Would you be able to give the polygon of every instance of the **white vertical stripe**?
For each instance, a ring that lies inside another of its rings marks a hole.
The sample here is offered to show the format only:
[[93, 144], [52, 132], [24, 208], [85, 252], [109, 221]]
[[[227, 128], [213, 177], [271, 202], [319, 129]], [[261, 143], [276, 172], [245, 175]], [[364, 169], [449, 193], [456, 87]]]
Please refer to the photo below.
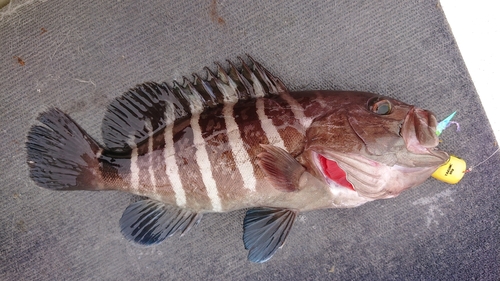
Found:
[[181, 207], [185, 206], [186, 202], [186, 196], [179, 173], [179, 169], [175, 157], [175, 151], [173, 139], [174, 116], [174, 112], [171, 108], [167, 108], [165, 113], [166, 117], [166, 124], [169, 124], [165, 129], [164, 138], [165, 140], [164, 157], [166, 169], [166, 173], [169, 179], [171, 185], [174, 192], [177, 206]]
[[201, 129], [199, 125], [199, 121], [200, 113], [192, 114], [191, 121], [191, 127], [193, 131], [193, 142], [196, 149], [195, 157], [201, 173], [203, 182], [207, 190], [208, 197], [210, 198], [213, 210], [214, 211], [218, 212], [222, 211], [222, 207], [216, 183], [213, 177], [210, 160], [206, 150], [205, 142], [202, 136]]
[[272, 122], [272, 120], [268, 118], [266, 114], [265, 115], [264, 103], [264, 99], [260, 98], [256, 100], [256, 109], [259, 119], [261, 123], [261, 126], [265, 133], [270, 143], [271, 144], [286, 150], [283, 140], [280, 135], [277, 129]]
[[135, 142], [135, 136], [131, 136], [128, 145], [132, 148], [130, 161], [130, 176], [131, 188], [136, 191], [140, 190], [139, 189], [139, 174], [140, 170], [138, 166], [138, 150], [137, 146]]
[[99, 148], [97, 152], [94, 154], [96, 154], [96, 158], [100, 158], [102, 154], [103, 150], [102, 148]]
[[254, 192], [256, 188], [256, 180], [252, 165], [241, 136], [239, 128], [235, 121], [233, 111], [234, 103], [225, 103], [223, 110], [223, 114], [225, 121], [228, 139], [229, 143], [236, 166], [239, 171], [244, 183], [244, 187]]
[[328, 105], [324, 98], [324, 96], [318, 92], [314, 95], [316, 96], [315, 101], [319, 103], [320, 104], [322, 108], [324, 108], [328, 107]]
[[150, 121], [148, 120], [147, 124], [146, 122], [146, 127], [148, 131], [148, 155], [149, 157], [148, 170], [152, 187], [152, 191], [155, 195], [156, 193], [156, 181], [153, 166], [153, 144], [154, 138], [152, 126]]
[[280, 94], [281, 99], [282, 98], [289, 104], [293, 114], [295, 118], [299, 121], [302, 126], [306, 129], [310, 126], [313, 120], [314, 119], [305, 116], [304, 114], [304, 110], [300, 104], [292, 97], [290, 95], [288, 92], [285, 92]]

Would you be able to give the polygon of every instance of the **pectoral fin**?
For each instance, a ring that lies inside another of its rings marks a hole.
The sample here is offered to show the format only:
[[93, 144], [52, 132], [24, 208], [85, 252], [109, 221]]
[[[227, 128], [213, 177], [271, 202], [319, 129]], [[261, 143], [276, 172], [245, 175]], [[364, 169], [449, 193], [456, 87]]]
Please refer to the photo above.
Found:
[[243, 237], [245, 248], [249, 251], [247, 260], [258, 263], [262, 263], [270, 259], [283, 244], [296, 218], [298, 211], [289, 209], [271, 208], [255, 208], [247, 211], [244, 221], [244, 233]]
[[301, 176], [305, 169], [294, 157], [284, 150], [278, 147], [270, 145], [260, 145], [266, 150], [258, 155], [258, 163], [260, 167], [264, 172], [266, 176], [276, 189], [283, 191], [290, 192], [298, 190], [300, 176]]
[[192, 226], [197, 224], [201, 219], [202, 215], [188, 210], [164, 204], [160, 202], [152, 200], [142, 200], [129, 205], [124, 212], [120, 220], [121, 232], [126, 238], [140, 244], [147, 245], [157, 244], [161, 242], [166, 238], [171, 236], [181, 230], [181, 235], [188, 231]]

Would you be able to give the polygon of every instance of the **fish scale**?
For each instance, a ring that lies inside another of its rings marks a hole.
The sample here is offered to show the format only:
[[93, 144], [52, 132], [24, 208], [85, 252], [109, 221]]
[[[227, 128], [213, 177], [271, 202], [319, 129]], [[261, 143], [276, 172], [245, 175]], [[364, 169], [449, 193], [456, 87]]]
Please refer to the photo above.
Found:
[[227, 72], [218, 62], [215, 73], [206, 67], [207, 79], [193, 73], [193, 81], [186, 79], [172, 84], [148, 82], [137, 86], [109, 104], [102, 126], [104, 145], [98, 144], [67, 115], [56, 108], [41, 113], [38, 120], [46, 126], [32, 126], [26, 145], [31, 178], [41, 187], [53, 190], [119, 190], [148, 197], [127, 207], [120, 220], [121, 232], [128, 240], [147, 245], [156, 244], [178, 232], [184, 233], [197, 223], [205, 213], [220, 212], [249, 208], [243, 224], [245, 248], [249, 250], [248, 260], [255, 262], [265, 262], [282, 246], [298, 213], [315, 209], [355, 207], [373, 200], [393, 197], [405, 190], [420, 184], [448, 159], [448, 154], [437, 149], [436, 120], [432, 113], [390, 98], [371, 93], [343, 91], [288, 91], [281, 81], [249, 56], [250, 64], [241, 59], [239, 69], [229, 60]]

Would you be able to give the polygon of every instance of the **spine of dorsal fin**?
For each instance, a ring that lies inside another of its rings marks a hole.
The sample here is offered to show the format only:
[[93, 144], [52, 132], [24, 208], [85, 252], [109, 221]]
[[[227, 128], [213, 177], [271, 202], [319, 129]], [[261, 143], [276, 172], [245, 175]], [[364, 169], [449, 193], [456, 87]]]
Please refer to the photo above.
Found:
[[262, 82], [267, 86], [267, 89], [265, 89], [265, 93], [271, 94], [275, 94], [277, 95], [287, 91], [286, 87], [285, 86], [281, 81], [281, 80], [273, 75], [259, 63], [252, 58], [252, 57], [248, 55], [249, 59], [252, 61], [254, 69], [253, 68], [253, 73], [257, 74], [257, 79]]
[[[245, 100], [251, 98], [262, 97], [268, 95], [280, 94], [286, 90], [282, 82], [268, 71], [252, 58], [248, 56], [252, 62], [253, 68], [251, 69], [245, 61], [240, 57], [241, 66], [240, 71], [231, 61], [227, 60], [229, 67], [229, 71], [226, 71], [220, 63], [216, 63], [217, 70], [215, 75], [208, 67], [204, 67], [207, 73], [207, 79], [202, 79], [198, 74], [193, 74], [194, 80], [192, 82], [184, 76], [182, 85], [174, 80], [173, 87], [174, 91], [177, 91], [176, 96], [184, 100], [183, 104], [188, 104], [193, 102], [202, 104], [203, 108], [214, 107], [225, 102], [234, 102], [240, 100]], [[186, 106], [189, 108], [194, 106]]]
[[239, 100], [247, 100], [247, 99], [255, 97], [254, 91], [252, 86], [248, 80], [239, 72], [231, 61], [227, 60], [229, 64], [230, 68], [228, 75], [233, 81], [236, 85], [236, 90], [238, 97]]
[[205, 67], [208, 77], [204, 80], [194, 73], [194, 84], [184, 82], [184, 88], [190, 88], [192, 85], [203, 98], [204, 107], [210, 107], [227, 102], [234, 102], [238, 100], [247, 100], [245, 99], [267, 96], [268, 94], [275, 95], [288, 91], [283, 83], [276, 77], [263, 67], [250, 56], [248, 57], [252, 63], [252, 69], [240, 56], [238, 58], [241, 64], [240, 70], [228, 59], [229, 71], [225, 70], [220, 63], [215, 63], [217, 67], [216, 75], [209, 68]]
[[193, 75], [194, 79], [193, 87], [201, 94], [203, 98], [206, 102], [207, 106], [212, 108], [223, 102], [223, 99], [219, 100], [214, 91], [212, 87], [208, 81], [201, 79], [198, 75], [194, 73]]
[[166, 110], [174, 110], [174, 120], [184, 118], [194, 114], [198, 114], [208, 108], [212, 108], [225, 103], [235, 103], [240, 100], [263, 97], [270, 95], [277, 95], [287, 91], [283, 83], [252, 58], [247, 56], [252, 63], [252, 69], [240, 56], [241, 67], [239, 71], [235, 65], [229, 61], [229, 71], [225, 70], [219, 63], [215, 63], [217, 67], [216, 74], [206, 67], [206, 79], [201, 78], [197, 74], [193, 74], [194, 80], [192, 81], [184, 77], [182, 83], [174, 81], [171, 87], [164, 83], [160, 84], [149, 82], [137, 86], [112, 102], [108, 107], [103, 123], [102, 132], [106, 147], [112, 150], [125, 151], [132, 150], [130, 143], [138, 145], [147, 140], [149, 136], [154, 135], [172, 122], [165, 117], [173, 114], [167, 114]]

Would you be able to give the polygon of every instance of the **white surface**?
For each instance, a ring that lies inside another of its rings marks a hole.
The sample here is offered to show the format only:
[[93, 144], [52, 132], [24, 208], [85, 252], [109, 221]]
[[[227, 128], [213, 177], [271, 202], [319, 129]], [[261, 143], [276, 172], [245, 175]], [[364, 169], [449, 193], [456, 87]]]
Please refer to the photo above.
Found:
[[500, 139], [500, 102], [498, 86], [500, 78], [500, 72], [498, 68], [500, 64], [500, 17], [498, 17], [498, 13], [500, 6], [500, 2], [492, 0], [486, 1], [454, 0], [441, 0], [441, 5], [444, 11], [472, 79], [494, 131], [496, 139]]

